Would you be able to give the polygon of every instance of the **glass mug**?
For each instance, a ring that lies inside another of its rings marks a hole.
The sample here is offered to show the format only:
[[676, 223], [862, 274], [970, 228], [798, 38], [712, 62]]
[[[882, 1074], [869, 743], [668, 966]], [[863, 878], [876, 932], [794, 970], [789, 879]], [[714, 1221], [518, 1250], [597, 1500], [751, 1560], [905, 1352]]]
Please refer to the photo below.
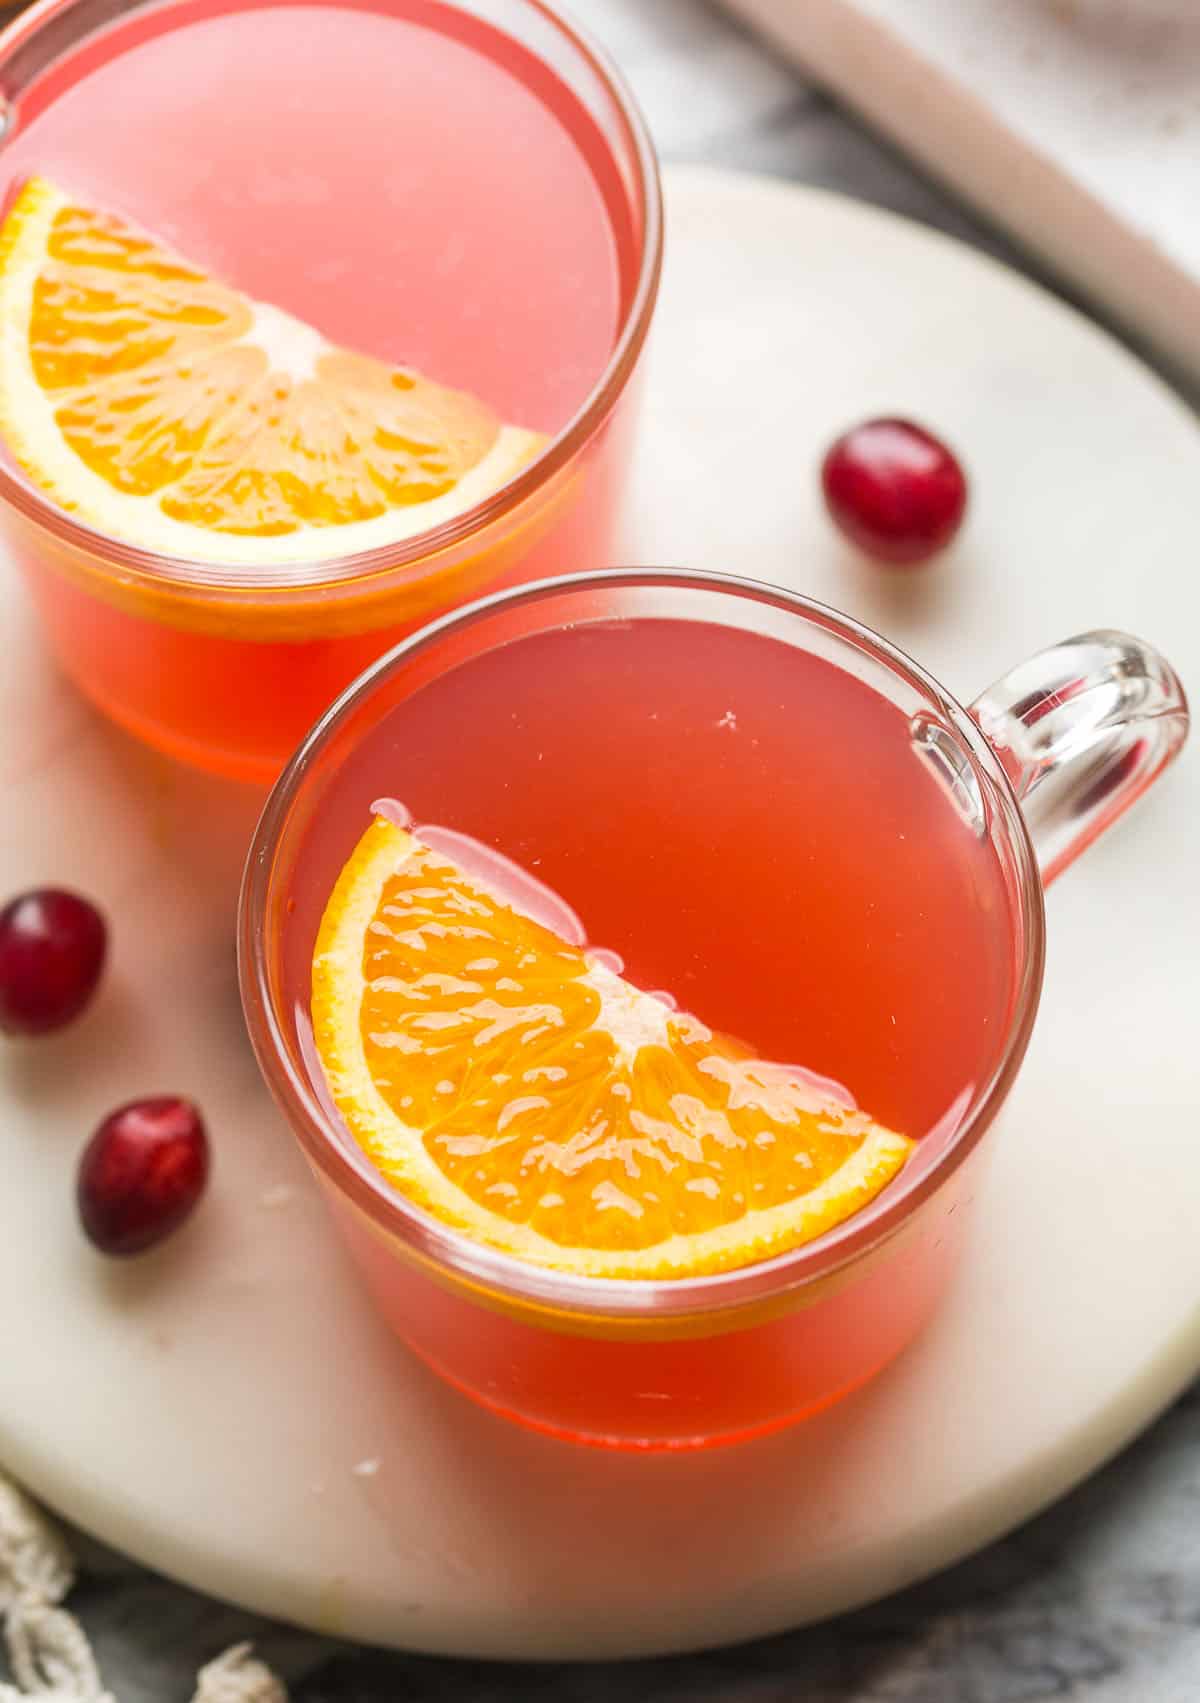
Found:
[[[436, 10], [468, 27], [500, 32], [531, 90], [565, 90], [587, 124], [588, 167], [604, 200], [620, 271], [617, 323], [603, 370], [569, 421], [534, 462], [474, 508], [411, 539], [309, 564], [250, 567], [170, 558], [105, 535], [55, 505], [6, 460], [0, 459], [0, 535], [23, 574], [60, 665], [86, 695], [127, 731], [180, 759], [239, 779], [270, 782], [315, 717], [371, 660], [426, 620], [484, 591], [557, 572], [566, 564], [598, 569], [608, 563], [631, 451], [643, 350], [657, 295], [662, 247], [661, 196], [652, 144], [631, 93], [608, 59], [542, 0], [447, 0]], [[41, 0], [0, 32], [0, 146], [18, 147], [25, 128], [120, 48], [120, 29], [136, 25], [138, 40], [221, 10], [220, 0]], [[231, 11], [261, 6], [265, 0], [232, 0]], [[395, 0], [376, 0], [377, 11], [404, 10]]]
[[[951, 1277], [966, 1239], [986, 1134], [1021, 1065], [1040, 997], [1044, 948], [1043, 888], [1152, 783], [1181, 748], [1189, 726], [1185, 693], [1167, 662], [1143, 642], [1108, 630], [1076, 637], [1021, 664], [965, 708], [889, 642], [836, 612], [781, 589], [714, 574], [628, 570], [560, 579], [486, 598], [409, 638], [362, 676], [314, 727], [271, 793], [250, 851], [242, 895], [239, 944], [244, 1009], [260, 1064], [312, 1167], [373, 1299], [399, 1335], [448, 1382], [503, 1416], [573, 1440], [623, 1447], [670, 1448], [736, 1441], [786, 1425], [828, 1406], [878, 1373], [925, 1325]], [[714, 1275], [663, 1281], [604, 1280], [544, 1270], [467, 1239], [395, 1193], [358, 1150], [323, 1096], [306, 1022], [309, 968], [317, 921], [337, 870], [370, 817], [371, 776], [351, 781], [354, 755], [409, 694], [496, 645], [570, 624], [677, 615], [759, 631], [847, 670], [903, 711], [915, 747], [970, 813], [1003, 871], [1014, 990], [992, 1069], [956, 1120], [924, 1135], [900, 1176], [872, 1203], [824, 1237], [771, 1260]]]

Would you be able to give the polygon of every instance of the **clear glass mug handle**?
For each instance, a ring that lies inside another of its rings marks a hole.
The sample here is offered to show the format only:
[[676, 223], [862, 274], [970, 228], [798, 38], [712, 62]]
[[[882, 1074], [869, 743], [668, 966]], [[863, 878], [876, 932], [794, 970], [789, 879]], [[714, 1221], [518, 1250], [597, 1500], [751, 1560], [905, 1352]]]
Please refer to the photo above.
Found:
[[1007, 771], [1028, 825], [1046, 886], [1148, 788], [1182, 748], [1189, 728], [1189, 710], [1183, 686], [1171, 666], [1152, 646], [1119, 631], [1097, 629], [1036, 654], [999, 679], [970, 706], [971, 714]]

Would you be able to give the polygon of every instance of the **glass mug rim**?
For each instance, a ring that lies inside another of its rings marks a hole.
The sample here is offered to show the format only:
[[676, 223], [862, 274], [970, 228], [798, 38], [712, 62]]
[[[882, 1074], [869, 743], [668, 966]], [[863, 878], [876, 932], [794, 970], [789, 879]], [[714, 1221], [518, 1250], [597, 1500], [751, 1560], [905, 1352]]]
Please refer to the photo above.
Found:
[[[238, 926], [239, 977], [245, 1018], [262, 1073], [311, 1163], [385, 1236], [397, 1239], [419, 1260], [509, 1302], [602, 1319], [665, 1320], [741, 1311], [823, 1282], [893, 1238], [973, 1153], [1004, 1102], [1024, 1056], [1040, 1000], [1045, 950], [1043, 882], [1026, 820], [1003, 764], [969, 712], [924, 668], [875, 631], [826, 605], [778, 586], [716, 571], [634, 568], [560, 576], [479, 599], [424, 626], [377, 659], [326, 711], [296, 750], [268, 797], [250, 845], [240, 899]], [[656, 1280], [594, 1278], [529, 1264], [444, 1226], [392, 1188], [376, 1170], [356, 1166], [303, 1072], [295, 1068], [273, 996], [265, 923], [273, 895], [275, 849], [315, 761], [366, 701], [424, 650], [498, 612], [623, 586], [691, 588], [775, 606], [866, 653], [950, 722], [989, 785], [997, 825], [1013, 855], [1020, 901], [1010, 927], [1022, 957], [1008, 1025], [999, 1060], [944, 1149], [906, 1188], [902, 1178], [877, 1201], [829, 1235], [759, 1263], [702, 1276]]]
[[[602, 373], [574, 413], [535, 460], [493, 494], [457, 516], [409, 539], [308, 562], [260, 566], [173, 557], [113, 538], [66, 512], [0, 460], [0, 499], [64, 544], [119, 571], [124, 579], [199, 596], [209, 589], [226, 598], [260, 601], [264, 587], [303, 601], [307, 595], [325, 598], [340, 589], [360, 590], [365, 581], [385, 584], [505, 519], [553, 481], [594, 439], [617, 404], [637, 364], [649, 330], [662, 274], [663, 218], [661, 183], [655, 148], [632, 89], [610, 55], [587, 32], [546, 0], [515, 0], [557, 32], [599, 82], [619, 121], [633, 168], [632, 194], [641, 229], [636, 282]], [[0, 31], [0, 120], [14, 96], [5, 79], [9, 67], [42, 30], [94, 0], [37, 0]], [[19, 93], [83, 40], [135, 13], [168, 10], [161, 0], [123, 0], [107, 9], [103, 22], [63, 43], [60, 50], [30, 72]], [[471, 13], [471, 0], [447, 0], [453, 10]], [[354, 7], [354, 0], [326, 0], [330, 5]]]

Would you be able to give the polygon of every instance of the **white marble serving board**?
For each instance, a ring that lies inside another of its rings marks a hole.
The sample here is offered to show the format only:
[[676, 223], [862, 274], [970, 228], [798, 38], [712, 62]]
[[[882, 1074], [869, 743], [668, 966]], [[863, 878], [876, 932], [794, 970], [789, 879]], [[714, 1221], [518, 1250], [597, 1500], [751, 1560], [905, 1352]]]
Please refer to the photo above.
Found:
[[[68, 1516], [149, 1564], [215, 1594], [337, 1634], [433, 1651], [514, 1656], [620, 1655], [729, 1641], [821, 1616], [899, 1587], [1000, 1534], [1079, 1479], [1152, 1417], [1200, 1367], [1200, 1064], [1196, 881], [1200, 780], [1196, 752], [1052, 893], [1045, 1005], [1023, 1075], [999, 1124], [972, 1255], [946, 1309], [918, 1347], [866, 1391], [810, 1424], [761, 1443], [684, 1458], [623, 1456], [574, 1448], [506, 1426], [441, 1386], [384, 1333], [361, 1300], [290, 1138], [259, 1084], [235, 1000], [232, 904], [257, 797], [174, 769], [101, 724], [51, 673], [16, 584], [2, 577], [6, 665], [0, 680], [0, 892], [53, 879], [93, 892], [114, 922], [113, 971], [99, 1003], [74, 1032], [0, 1053], [0, 1462]], [[626, 559], [735, 570], [795, 585], [874, 623], [968, 695], [1026, 651], [1091, 624], [1126, 625], [1166, 644], [1187, 680], [1200, 680], [1200, 584], [1193, 567], [1200, 495], [1200, 434], [1178, 401], [1109, 339], [1022, 279], [952, 242], [845, 200], [756, 180], [688, 169], [668, 174], [669, 259], [651, 369]], [[859, 561], [831, 535], [816, 494], [817, 456], [834, 429], [879, 408], [912, 410], [960, 446], [974, 478], [974, 510], [954, 554], [927, 574], [889, 575]], [[217, 1151], [212, 1197], [175, 1243], [133, 1265], [104, 1264], [76, 1233], [72, 1195], [74, 1160], [96, 1118], [123, 1098], [162, 1089], [194, 1094], [207, 1111]]]
[[1140, 333], [1181, 370], [1200, 380], [1200, 10], [1194, 0], [725, 0], [728, 6], [915, 156], [934, 175], [953, 186], [1089, 296]]

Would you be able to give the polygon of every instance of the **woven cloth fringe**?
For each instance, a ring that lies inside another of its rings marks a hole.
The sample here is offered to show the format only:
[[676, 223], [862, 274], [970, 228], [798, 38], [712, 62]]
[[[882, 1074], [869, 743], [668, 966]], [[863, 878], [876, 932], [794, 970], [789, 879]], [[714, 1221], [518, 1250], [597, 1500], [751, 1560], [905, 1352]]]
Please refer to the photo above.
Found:
[[[105, 1688], [84, 1630], [62, 1605], [75, 1580], [74, 1561], [61, 1535], [20, 1490], [0, 1475], [0, 1616], [12, 1680], [0, 1683], [0, 1703], [119, 1703], [114, 1694]], [[191, 1703], [287, 1703], [287, 1691], [277, 1677], [252, 1655], [250, 1645], [240, 1643], [201, 1669]]]

